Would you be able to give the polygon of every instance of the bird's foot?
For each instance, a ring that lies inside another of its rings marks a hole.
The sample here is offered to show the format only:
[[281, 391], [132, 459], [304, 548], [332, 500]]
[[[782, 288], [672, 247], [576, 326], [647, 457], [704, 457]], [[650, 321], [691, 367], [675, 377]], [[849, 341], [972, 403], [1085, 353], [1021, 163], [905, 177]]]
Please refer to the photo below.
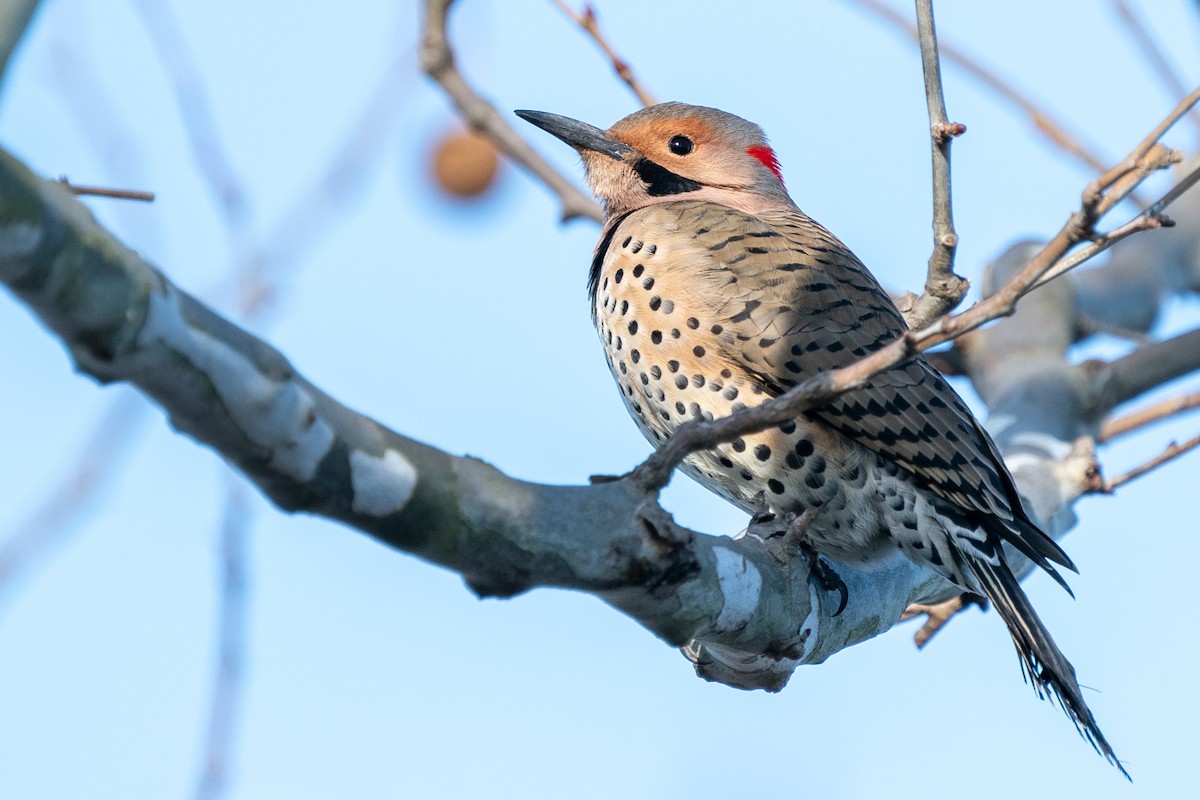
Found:
[[827, 592], [835, 591], [839, 593], [839, 605], [832, 616], [836, 617], [844, 611], [848, 603], [848, 587], [835, 570], [822, 560], [818, 552], [805, 542], [801, 542], [799, 549], [808, 561], [810, 581], [815, 581], [820, 588]]
[[[760, 492], [754, 497], [755, 509], [749, 524], [750, 527], [759, 526], [773, 522], [778, 517], [771, 509], [767, 501], [765, 492]], [[778, 535], [782, 535], [781, 531]]]
[[[762, 537], [766, 549], [780, 564], [788, 564], [797, 552], [805, 557], [809, 570], [809, 577], [824, 591], [836, 591], [839, 595], [839, 604], [833, 616], [841, 615], [848, 603], [848, 587], [834, 569], [821, 559], [817, 551], [807, 540], [808, 529], [817, 515], [816, 509], [809, 508], [798, 516], [788, 515], [786, 528], [777, 527], [769, 534]], [[771, 522], [774, 518], [773, 513], [766, 519], [762, 519], [763, 513], [757, 512], [752, 522]]]
[[943, 602], [932, 604], [912, 604], [907, 607], [899, 620], [904, 621], [920, 615], [925, 615], [926, 619], [923, 625], [914, 635], [914, 641], [918, 648], [923, 648], [953, 617], [972, 604], [979, 605], [981, 609], [986, 608], [986, 599], [970, 593], [964, 593]]

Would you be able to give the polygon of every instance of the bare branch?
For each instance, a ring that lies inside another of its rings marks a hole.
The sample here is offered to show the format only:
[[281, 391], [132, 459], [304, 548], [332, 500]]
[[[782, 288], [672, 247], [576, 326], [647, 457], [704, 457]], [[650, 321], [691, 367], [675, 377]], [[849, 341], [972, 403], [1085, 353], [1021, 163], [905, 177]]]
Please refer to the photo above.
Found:
[[219, 623], [220, 639], [218, 648], [216, 674], [210, 706], [201, 773], [194, 796], [198, 800], [213, 800], [226, 794], [233, 735], [242, 692], [246, 643], [247, 595], [247, 543], [252, 517], [247, 489], [240, 479], [226, 471], [225, 507], [221, 525], [221, 581]]
[[[1097, 156], [1094, 151], [1083, 144], [1078, 137], [1068, 132], [1067, 126], [1044, 108], [1039, 106], [987, 68], [943, 39], [940, 43], [940, 49], [943, 56], [954, 63], [1026, 115], [1033, 126], [1054, 145], [1087, 166], [1094, 173], [1103, 172], [1106, 167], [1105, 160]], [[879, 0], [856, 0], [859, 4], [916, 40], [919, 36], [916, 27], [906, 18]]]
[[584, 216], [599, 222], [603, 221], [603, 214], [598, 204], [582, 192], [535, 151], [515, 130], [501, 113], [469, 86], [457, 68], [447, 29], [449, 7], [454, 0], [426, 0], [421, 53], [421, 69], [440, 85], [470, 125], [487, 136], [499, 149], [541, 181], [559, 197], [564, 221]]
[[[899, 554], [869, 569], [838, 566], [851, 599], [839, 616], [839, 595], [815, 590], [805, 564], [779, 565], [758, 539], [703, 535], [678, 526], [640, 487], [625, 479], [587, 487], [551, 487], [514, 480], [476, 459], [455, 457], [399, 435], [341, 405], [295, 372], [281, 354], [188, 296], [97, 225], [87, 210], [57, 183], [40, 179], [0, 150], [0, 279], [67, 344], [78, 368], [104, 381], [128, 380], [168, 411], [173, 427], [217, 450], [284, 510], [303, 510], [348, 524], [388, 544], [459, 572], [480, 595], [511, 595], [542, 585], [591, 591], [670, 643], [690, 646], [702, 674], [745, 688], [780, 688], [798, 664], [811, 663], [890, 628], [908, 605], [951, 596], [948, 583]], [[54, 291], [79, 258], [92, 266], [68, 294]]]
[[95, 196], [149, 202], [153, 202], [155, 198], [154, 193], [140, 190], [120, 189], [73, 184], [64, 176], [60, 176], [59, 182], [77, 196]]
[[122, 464], [130, 454], [143, 422], [147, 419], [148, 406], [133, 392], [125, 392], [114, 398], [91, 433], [74, 463], [65, 476], [19, 526], [0, 543], [0, 589], [10, 588], [23, 572], [31, 567], [36, 558], [63, 544], [74, 525], [95, 507], [95, 502], [121, 473]]
[[585, 5], [582, 13], [575, 12], [564, 0], [553, 0], [556, 6], [579, 26], [590, 37], [609, 59], [616, 74], [636, 96], [643, 106], [651, 106], [657, 103], [645, 87], [636, 79], [627, 61], [619, 57], [599, 29], [596, 13], [591, 5]]
[[[1138, 49], [1162, 82], [1172, 98], [1183, 96], [1187, 90], [1177, 71], [1167, 60], [1159, 43], [1154, 41], [1142, 20], [1126, 0], [1113, 0], [1115, 10], [1125, 24], [1125, 30], [1129, 33]], [[1200, 114], [1193, 110], [1188, 113], [1194, 125], [1200, 126]]]
[[1145, 463], [1114, 478], [1105, 480], [1101, 492], [1106, 493], [1111, 493], [1121, 486], [1152, 471], [1157, 468], [1181, 456], [1187, 452], [1200, 446], [1200, 434], [1180, 444], [1172, 441], [1163, 452]]
[[933, 202], [933, 251], [929, 260], [924, 294], [900, 307], [910, 328], [924, 328], [959, 304], [969, 288], [968, 282], [953, 272], [954, 260], [958, 239], [953, 223], [951, 193], [950, 149], [953, 138], [965, 132], [965, 126], [948, 121], [942, 89], [937, 38], [933, 15], [932, 0], [916, 0], [919, 40], [932, 143]]
[[1104, 422], [1098, 436], [1098, 441], [1105, 443], [1153, 424], [1200, 407], [1200, 392], [1194, 392], [1165, 400], [1136, 411]]
[[1152, 343], [1137, 349], [1127, 355], [1107, 363], [1087, 362], [1087, 366], [1101, 404], [1096, 417], [1106, 414], [1113, 408], [1173, 379], [1200, 369], [1200, 328], [1164, 340]]
[[40, 0], [11, 0], [0, 5], [0, 80], [3, 79], [12, 56], [22, 39], [35, 13], [40, 5]]

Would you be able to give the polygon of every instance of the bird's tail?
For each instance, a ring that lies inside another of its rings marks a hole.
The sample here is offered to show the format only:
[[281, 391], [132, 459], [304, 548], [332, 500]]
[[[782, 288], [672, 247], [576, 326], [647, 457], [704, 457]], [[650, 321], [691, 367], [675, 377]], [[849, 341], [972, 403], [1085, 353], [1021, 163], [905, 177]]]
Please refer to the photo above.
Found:
[[1083, 698], [1073, 667], [1057, 646], [1009, 568], [1002, 560], [998, 566], [979, 559], [967, 558], [968, 563], [981, 588], [1003, 619], [1012, 637], [1026, 675], [1040, 698], [1047, 693], [1057, 700], [1084, 738], [1128, 779], [1130, 778], [1101, 731]]

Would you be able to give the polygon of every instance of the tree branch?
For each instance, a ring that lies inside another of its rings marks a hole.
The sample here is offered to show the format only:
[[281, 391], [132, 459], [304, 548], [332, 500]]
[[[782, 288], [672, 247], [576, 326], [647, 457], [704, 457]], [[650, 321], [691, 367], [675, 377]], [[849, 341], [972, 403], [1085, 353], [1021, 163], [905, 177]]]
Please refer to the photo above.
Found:
[[1111, 494], [1119, 487], [1154, 470], [1163, 465], [1178, 458], [1191, 450], [1200, 446], [1200, 434], [1180, 444], [1172, 441], [1163, 452], [1143, 464], [1116, 477], [1104, 481], [1100, 491], [1107, 494]]
[[559, 197], [563, 221], [585, 216], [598, 222], [603, 221], [603, 214], [598, 204], [582, 192], [544, 159], [508, 124], [507, 118], [469, 86], [458, 70], [447, 30], [449, 8], [454, 0], [426, 0], [421, 53], [421, 69], [440, 85], [455, 104], [466, 121], [489, 138], [500, 150], [542, 182]]
[[[1033, 127], [1054, 145], [1088, 167], [1093, 174], [1103, 172], [1106, 167], [1105, 160], [1097, 155], [1080, 141], [1078, 137], [1068, 132], [1066, 125], [988, 69], [959, 49], [943, 40], [940, 44], [941, 53], [948, 59], [1026, 115]], [[859, 4], [890, 24], [917, 40], [918, 34], [916, 27], [906, 18], [879, 0], [855, 0]]]
[[618, 77], [634, 94], [643, 106], [655, 105], [656, 101], [646, 88], [636, 79], [627, 61], [619, 57], [610, 44], [600, 31], [595, 10], [591, 5], [585, 5], [582, 13], [577, 13], [563, 0], [554, 0], [555, 5], [588, 35], [609, 59], [614, 71]]
[[40, 5], [40, 0], [11, 0], [0, 4], [0, 81], [2, 81], [10, 61]]
[[1165, 400], [1134, 412], [1104, 422], [1097, 438], [1099, 442], [1106, 443], [1124, 435], [1141, 429], [1155, 423], [1200, 407], [1200, 392], [1193, 392]]
[[928, 326], [959, 304], [969, 288], [969, 282], [952, 272], [958, 240], [952, 221], [950, 151], [953, 138], [965, 132], [965, 126], [948, 121], [942, 89], [937, 38], [933, 15], [932, 0], [916, 0], [918, 33], [932, 144], [933, 216], [934, 246], [928, 264], [925, 290], [919, 298], [905, 297], [900, 307], [910, 328], [919, 329]]
[[[1138, 49], [1162, 82], [1171, 97], [1183, 96], [1187, 90], [1176, 69], [1169, 64], [1159, 43], [1154, 40], [1141, 19], [1126, 0], [1114, 0], [1113, 4], [1117, 13], [1125, 24], [1125, 30], [1132, 38]], [[1200, 117], [1194, 109], [1188, 113], [1194, 126], [1200, 127]]]
[[947, 583], [898, 554], [870, 570], [837, 567], [851, 594], [845, 611], [835, 617], [839, 596], [814, 589], [802, 560], [781, 566], [754, 535], [732, 539], [693, 532], [675, 524], [647, 492], [628, 479], [586, 487], [553, 487], [517, 481], [476, 459], [455, 457], [395, 433], [343, 406], [299, 375], [277, 351], [223, 319], [172, 284], [96, 224], [86, 209], [58, 184], [40, 179], [0, 150], [0, 279], [66, 343], [79, 369], [103, 381], [128, 381], [164, 408], [176, 429], [215, 449], [285, 511], [306, 511], [345, 523], [389, 545], [458, 572], [481, 595], [513, 595], [538, 586], [555, 586], [592, 592], [671, 644], [687, 644], [702, 676], [744, 688], [781, 688], [797, 664], [822, 662], [829, 654], [888, 630], [910, 603], [937, 601], [952, 594]]
[[1097, 419], [1106, 415], [1115, 407], [1173, 379], [1200, 369], [1200, 328], [1157, 342], [1139, 348], [1127, 355], [1107, 363], [1091, 362], [1087, 364], [1100, 403], [1094, 414]]

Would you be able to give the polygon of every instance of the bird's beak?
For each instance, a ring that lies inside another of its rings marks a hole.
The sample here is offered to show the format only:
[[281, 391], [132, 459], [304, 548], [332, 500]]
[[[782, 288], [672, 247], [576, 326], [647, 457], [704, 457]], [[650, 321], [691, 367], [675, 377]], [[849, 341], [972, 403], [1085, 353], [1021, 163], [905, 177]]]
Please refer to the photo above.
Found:
[[604, 131], [589, 124], [559, 115], [539, 111], [517, 110], [516, 115], [553, 135], [580, 151], [589, 150], [621, 161], [635, 152], [631, 147], [608, 137]]

